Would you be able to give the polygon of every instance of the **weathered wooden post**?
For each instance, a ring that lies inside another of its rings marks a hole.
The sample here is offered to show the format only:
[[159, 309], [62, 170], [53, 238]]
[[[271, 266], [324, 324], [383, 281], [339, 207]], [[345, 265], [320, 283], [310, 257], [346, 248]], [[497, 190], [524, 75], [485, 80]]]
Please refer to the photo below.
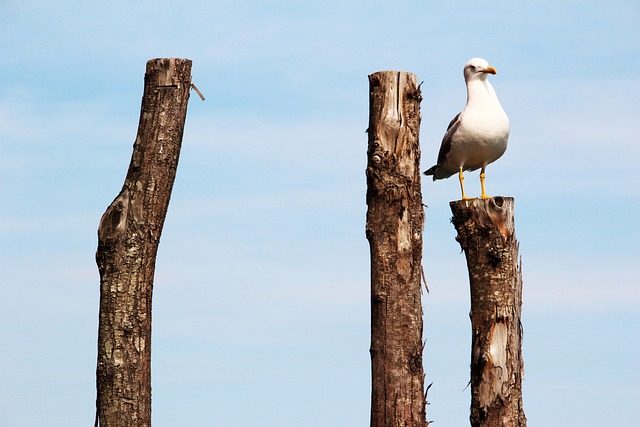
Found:
[[518, 244], [515, 234], [513, 198], [495, 197], [487, 199], [469, 199], [450, 202], [453, 217], [452, 221], [458, 233], [457, 239], [465, 253], [470, 277], [472, 340], [471, 377], [471, 408], [470, 419], [472, 427], [526, 427], [522, 398], [522, 381], [523, 373], [521, 316], [522, 304], [522, 281], [521, 264], [518, 258]]
[[367, 203], [366, 235], [370, 245], [371, 261], [371, 335], [372, 388], [371, 427], [427, 427], [422, 350], [421, 260], [422, 256], [422, 234], [424, 218], [421, 192], [419, 135], [421, 91], [415, 75], [406, 72], [384, 71], [370, 75], [370, 115], [368, 132]]
[[151, 304], [156, 255], [178, 164], [191, 82], [191, 61], [186, 59], [164, 58], [147, 61], [139, 126], [127, 175], [121, 191], [102, 216], [98, 230], [98, 244], [96, 259], [100, 275], [100, 306], [98, 335], [96, 425], [108, 427], [151, 426]]

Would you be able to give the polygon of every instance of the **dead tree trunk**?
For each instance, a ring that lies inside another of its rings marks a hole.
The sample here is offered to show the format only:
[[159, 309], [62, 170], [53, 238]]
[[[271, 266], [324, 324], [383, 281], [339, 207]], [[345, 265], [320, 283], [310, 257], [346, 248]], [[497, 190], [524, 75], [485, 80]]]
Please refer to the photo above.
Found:
[[521, 316], [522, 302], [522, 285], [521, 264], [518, 258], [518, 243], [515, 236], [514, 213], [514, 198], [493, 197], [495, 198], [453, 201], [450, 205], [453, 213], [453, 223], [458, 233], [457, 239], [466, 255], [470, 281], [472, 337], [471, 384], [471, 408], [470, 419], [472, 427], [526, 427], [522, 398], [522, 382], [523, 373]]
[[371, 334], [372, 388], [371, 427], [422, 427], [427, 426], [425, 405], [424, 374], [422, 362], [422, 335], [423, 327], [421, 297], [422, 232], [424, 217], [421, 193], [419, 133], [421, 92], [415, 75], [406, 72], [386, 71], [370, 75], [370, 117], [368, 133], [367, 200], [368, 205], [366, 235], [370, 245], [371, 261]]
[[107, 427], [151, 426], [151, 314], [152, 292], [156, 255], [178, 164], [191, 82], [191, 60], [173, 59], [153, 59], [147, 62], [143, 97], [138, 130], [128, 171], [122, 190], [103, 215], [99, 226], [96, 259], [100, 275], [100, 305], [98, 338], [96, 424]]

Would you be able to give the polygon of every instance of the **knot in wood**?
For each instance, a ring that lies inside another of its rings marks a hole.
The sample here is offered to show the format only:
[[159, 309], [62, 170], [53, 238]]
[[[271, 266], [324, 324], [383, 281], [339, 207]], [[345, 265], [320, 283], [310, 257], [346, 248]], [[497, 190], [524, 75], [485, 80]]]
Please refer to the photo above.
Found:
[[486, 255], [488, 264], [494, 269], [498, 267], [502, 262], [502, 254], [494, 250], [489, 250]]
[[111, 363], [107, 363], [106, 366], [105, 371], [107, 375], [107, 376], [111, 377], [115, 375], [115, 366]]

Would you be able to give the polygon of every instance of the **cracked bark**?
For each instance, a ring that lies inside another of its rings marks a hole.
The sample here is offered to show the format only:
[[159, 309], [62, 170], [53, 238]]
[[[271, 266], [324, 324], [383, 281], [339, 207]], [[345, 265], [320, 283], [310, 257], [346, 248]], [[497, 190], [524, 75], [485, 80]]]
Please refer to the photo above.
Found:
[[95, 425], [108, 427], [151, 426], [151, 304], [156, 255], [178, 164], [191, 82], [191, 60], [162, 58], [147, 61], [139, 126], [127, 175], [121, 191], [102, 216], [98, 230], [98, 244], [96, 259], [100, 275], [100, 301], [96, 379], [97, 393]]
[[370, 117], [368, 133], [367, 200], [368, 205], [366, 231], [371, 253], [371, 335], [372, 401], [370, 426], [375, 427], [390, 427], [394, 426], [427, 427], [422, 350], [421, 262], [422, 254], [422, 233], [424, 218], [421, 191], [419, 134], [421, 93], [415, 75], [406, 72], [386, 71], [370, 75]]
[[514, 198], [493, 197], [488, 199], [459, 200], [450, 203], [453, 214], [452, 221], [458, 233], [457, 239], [466, 255], [470, 281], [472, 338], [471, 376], [471, 402], [470, 421], [472, 427], [526, 427], [526, 422], [522, 400], [522, 380], [523, 374], [521, 314], [522, 306], [522, 280], [521, 263], [518, 258], [518, 243], [515, 236], [514, 213]]

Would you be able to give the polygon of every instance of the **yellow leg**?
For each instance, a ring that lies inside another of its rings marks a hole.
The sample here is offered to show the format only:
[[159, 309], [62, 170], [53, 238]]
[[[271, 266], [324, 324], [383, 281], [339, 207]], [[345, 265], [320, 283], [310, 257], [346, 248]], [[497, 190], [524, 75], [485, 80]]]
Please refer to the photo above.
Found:
[[490, 198], [491, 197], [487, 195], [485, 189], [485, 168], [483, 167], [480, 174], [481, 190], [482, 191], [481, 198], [484, 199]]
[[466, 200], [468, 199], [465, 194], [464, 187], [464, 183], [463, 185], [464, 179], [463, 173], [462, 166], [459, 170], [459, 179], [461, 190], [462, 196], [462, 200]]

